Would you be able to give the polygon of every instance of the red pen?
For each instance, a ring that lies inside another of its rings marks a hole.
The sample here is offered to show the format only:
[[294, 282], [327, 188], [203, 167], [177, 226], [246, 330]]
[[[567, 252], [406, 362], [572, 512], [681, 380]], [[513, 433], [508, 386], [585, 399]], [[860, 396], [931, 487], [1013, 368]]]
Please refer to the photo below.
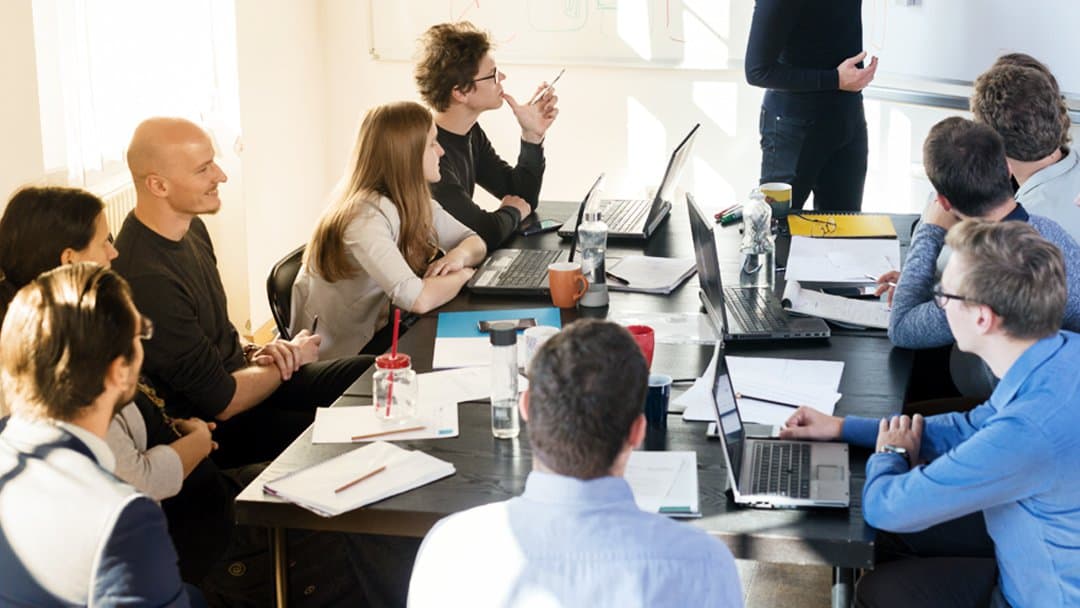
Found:
[[714, 215], [715, 220], [719, 221], [723, 216], [741, 207], [741, 204], [737, 203], [719, 212]]

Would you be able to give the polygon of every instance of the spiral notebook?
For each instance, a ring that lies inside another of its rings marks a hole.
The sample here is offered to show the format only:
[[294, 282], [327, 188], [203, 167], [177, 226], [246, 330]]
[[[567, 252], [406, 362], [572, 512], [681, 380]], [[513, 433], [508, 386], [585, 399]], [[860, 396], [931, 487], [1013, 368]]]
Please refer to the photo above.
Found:
[[820, 238], [897, 238], [897, 233], [889, 215], [882, 215], [851, 213], [820, 213], [793, 213], [787, 216], [790, 235]]

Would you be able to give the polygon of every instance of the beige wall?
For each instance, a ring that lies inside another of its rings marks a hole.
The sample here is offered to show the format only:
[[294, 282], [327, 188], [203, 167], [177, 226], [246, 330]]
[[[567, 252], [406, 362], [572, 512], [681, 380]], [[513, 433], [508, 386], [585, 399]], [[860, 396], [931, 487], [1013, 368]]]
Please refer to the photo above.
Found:
[[31, 0], [7, 0], [0, 3], [0, 82], [4, 83], [0, 97], [0, 198], [0, 209], [4, 206], [12, 192], [25, 183], [43, 178], [44, 173], [39, 114]]

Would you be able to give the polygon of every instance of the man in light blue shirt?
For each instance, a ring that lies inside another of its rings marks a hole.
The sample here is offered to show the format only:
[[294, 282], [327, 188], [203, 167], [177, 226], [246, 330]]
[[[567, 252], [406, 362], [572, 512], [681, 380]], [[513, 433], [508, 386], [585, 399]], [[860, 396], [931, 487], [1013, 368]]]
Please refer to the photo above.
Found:
[[[860, 581], [856, 594], [862, 606], [1030, 606], [1042, 608], [1080, 604], [1080, 433], [1080, 375], [1075, 371], [1080, 357], [1080, 335], [1059, 329], [1066, 298], [1065, 272], [1061, 251], [1022, 222], [989, 223], [967, 220], [951, 229], [946, 240], [953, 252], [935, 294], [961, 350], [979, 355], [1001, 380], [987, 402], [969, 412], [876, 421], [852, 417], [841, 419], [803, 408], [794, 414], [780, 435], [790, 438], [836, 439], [878, 448], [868, 462], [862, 507], [867, 523], [897, 534], [881, 543], [899, 546], [907, 558], [880, 564]], [[983, 520], [994, 552], [981, 558], [977, 545], [979, 520]]]
[[409, 591], [409, 606], [617, 606], [621, 608], [640, 606], [742, 606], [742, 593], [732, 555], [724, 545], [696, 528], [639, 510], [623, 474], [631, 452], [643, 441], [646, 424], [643, 412], [648, 370], [641, 352], [625, 328], [609, 322], [586, 320], [572, 324], [544, 344], [530, 366], [531, 385], [519, 404], [535, 459], [522, 497], [471, 509], [440, 521], [425, 538], [414, 568]]

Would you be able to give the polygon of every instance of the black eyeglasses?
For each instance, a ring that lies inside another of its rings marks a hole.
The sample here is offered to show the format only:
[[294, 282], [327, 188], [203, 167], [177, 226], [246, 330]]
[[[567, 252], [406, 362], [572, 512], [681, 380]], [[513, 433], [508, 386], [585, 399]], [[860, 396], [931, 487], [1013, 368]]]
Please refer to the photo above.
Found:
[[968, 297], [956, 294], [951, 294], [943, 291], [942, 286], [939, 284], [934, 287], [932, 293], [935, 303], [939, 308], [944, 309], [949, 299], [950, 300], [955, 300], [972, 303], [975, 302]]
[[496, 67], [490, 75], [472, 80], [471, 83], [476, 83], [481, 82], [487, 80], [496, 80], [500, 73], [499, 69]]

